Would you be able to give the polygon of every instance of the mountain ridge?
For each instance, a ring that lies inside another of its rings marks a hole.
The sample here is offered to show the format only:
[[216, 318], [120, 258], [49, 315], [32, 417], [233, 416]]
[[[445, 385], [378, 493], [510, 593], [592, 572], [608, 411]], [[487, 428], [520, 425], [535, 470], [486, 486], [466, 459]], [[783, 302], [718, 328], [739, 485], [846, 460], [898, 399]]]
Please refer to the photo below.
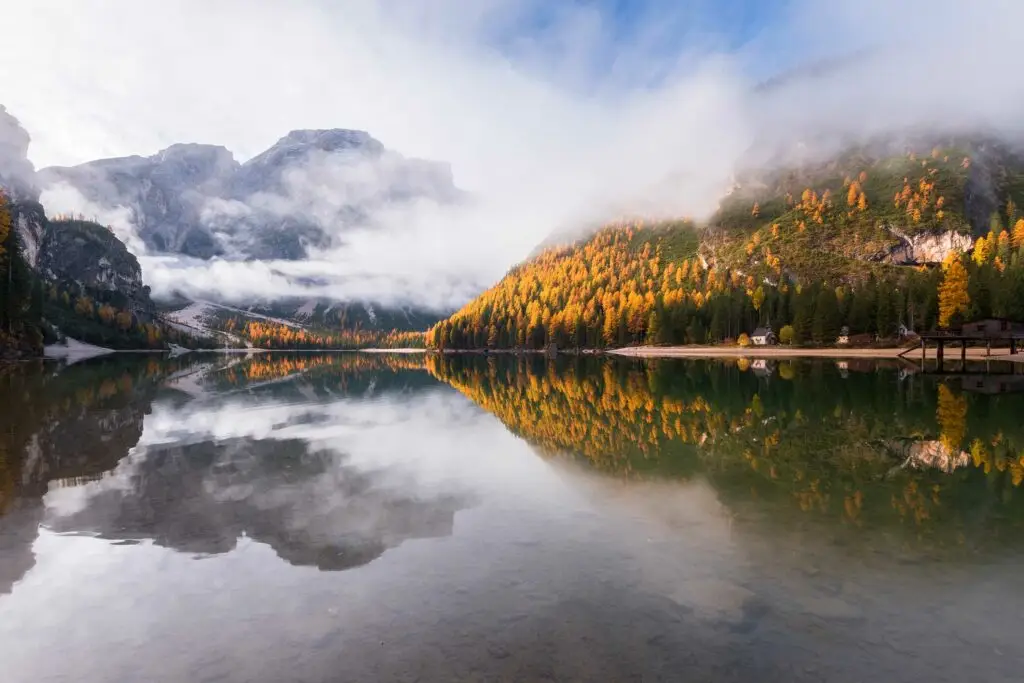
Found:
[[[226, 147], [199, 143], [176, 143], [148, 157], [134, 156], [101, 159], [73, 166], [44, 168], [37, 173], [44, 192], [64, 185], [78, 191], [87, 202], [107, 210], [127, 207], [138, 235], [148, 249], [206, 259], [214, 257], [299, 260], [308, 256], [309, 249], [329, 247], [338, 229], [371, 223], [373, 212], [388, 204], [424, 197], [443, 203], [460, 199], [449, 164], [405, 157], [388, 149], [364, 130], [340, 129], [294, 129], [265, 150], [240, 164]], [[306, 184], [326, 188], [328, 196], [310, 195]]]

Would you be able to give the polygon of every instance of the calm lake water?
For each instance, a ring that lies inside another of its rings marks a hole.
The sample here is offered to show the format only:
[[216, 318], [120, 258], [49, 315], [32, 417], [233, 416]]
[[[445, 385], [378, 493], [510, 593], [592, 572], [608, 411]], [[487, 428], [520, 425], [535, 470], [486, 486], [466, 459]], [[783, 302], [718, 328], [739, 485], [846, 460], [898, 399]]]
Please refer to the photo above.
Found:
[[256, 356], [110, 357], [70, 365], [0, 366], [0, 680], [6, 683], [65, 681], [1020, 681], [1024, 675], [1024, 392], [1024, 375], [982, 378], [923, 374], [908, 366], [864, 362], [650, 361], [604, 359], [281, 354]]

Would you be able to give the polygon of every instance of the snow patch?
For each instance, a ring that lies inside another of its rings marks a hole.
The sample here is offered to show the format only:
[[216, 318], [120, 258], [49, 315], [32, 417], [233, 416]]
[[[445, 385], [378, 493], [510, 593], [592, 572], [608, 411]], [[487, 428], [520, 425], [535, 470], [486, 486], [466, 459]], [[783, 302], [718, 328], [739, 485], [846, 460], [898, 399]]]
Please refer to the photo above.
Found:
[[54, 359], [66, 360], [72, 362], [83, 360], [98, 356], [114, 353], [114, 350], [85, 343], [68, 337], [63, 344], [57, 344], [49, 345], [44, 347], [44, 357]]
[[206, 324], [210, 311], [209, 307], [206, 303], [200, 302], [195, 302], [184, 308], [164, 315], [167, 320], [206, 332], [210, 331]]
[[292, 321], [280, 318], [277, 318], [226, 305], [207, 301], [202, 303], [206, 306], [235, 312], [251, 318], [263, 320], [276, 323], [282, 325], [296, 329], [302, 329], [302, 326]]

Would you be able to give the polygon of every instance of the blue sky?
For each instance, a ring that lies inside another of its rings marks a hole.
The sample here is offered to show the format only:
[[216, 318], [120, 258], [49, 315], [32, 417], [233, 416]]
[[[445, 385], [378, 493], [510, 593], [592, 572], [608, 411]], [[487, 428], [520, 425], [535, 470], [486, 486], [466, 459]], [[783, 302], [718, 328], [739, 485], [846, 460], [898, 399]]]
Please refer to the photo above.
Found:
[[753, 81], [762, 80], [824, 56], [829, 52], [813, 41], [800, 39], [800, 23], [793, 21], [794, 3], [790, 0], [567, 0], [563, 2], [536, 2], [527, 0], [516, 5], [514, 13], [502, 12], [484, 25], [482, 38], [514, 63], [528, 56], [535, 59], [539, 48], [549, 61], [540, 68], [573, 56], [567, 53], [586, 42], [585, 56], [578, 58], [575, 66], [584, 71], [591, 83], [600, 82], [626, 59], [644, 64], [644, 73], [626, 68], [623, 78], [633, 78], [632, 86], [658, 85], [659, 80], [681, 62], [700, 60], [711, 54], [727, 55], [736, 59], [744, 74]]

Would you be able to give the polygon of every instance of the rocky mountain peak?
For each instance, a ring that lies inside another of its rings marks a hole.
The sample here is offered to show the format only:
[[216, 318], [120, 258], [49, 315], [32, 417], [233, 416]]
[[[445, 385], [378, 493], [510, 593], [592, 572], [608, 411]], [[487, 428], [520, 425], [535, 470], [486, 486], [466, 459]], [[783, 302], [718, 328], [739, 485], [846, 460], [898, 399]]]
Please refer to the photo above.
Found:
[[15, 201], [22, 199], [37, 199], [38, 193], [35, 188], [35, 170], [27, 155], [30, 142], [30, 137], [17, 118], [8, 113], [5, 107], [0, 104], [0, 186], [4, 187]]
[[40, 172], [40, 183], [45, 187], [70, 184], [90, 203], [108, 209], [129, 208], [139, 236], [153, 251], [179, 253], [200, 258], [219, 256], [265, 259], [302, 259], [310, 246], [327, 247], [340, 231], [353, 224], [369, 224], [379, 207], [426, 197], [444, 203], [459, 197], [448, 164], [408, 158], [391, 151], [365, 131], [342, 129], [300, 129], [291, 131], [266, 150], [240, 165], [223, 146], [199, 144], [175, 144], [153, 156], [100, 160], [68, 168], [47, 168]]
[[345, 149], [357, 149], [370, 152], [383, 153], [385, 149], [383, 144], [364, 131], [347, 129], [300, 129], [291, 131], [283, 137], [264, 154], [280, 149], [299, 147], [314, 148], [329, 152]]
[[230, 151], [223, 146], [189, 143], [178, 143], [170, 146], [150, 158], [151, 163], [163, 169], [175, 169], [193, 178], [209, 179], [215, 177], [221, 177], [236, 170], [239, 165]]

